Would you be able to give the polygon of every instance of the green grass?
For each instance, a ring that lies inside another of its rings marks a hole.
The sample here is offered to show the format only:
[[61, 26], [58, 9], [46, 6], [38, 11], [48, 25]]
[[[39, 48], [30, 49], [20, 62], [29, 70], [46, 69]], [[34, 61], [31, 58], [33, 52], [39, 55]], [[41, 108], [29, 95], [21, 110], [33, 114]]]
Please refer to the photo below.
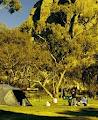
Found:
[[67, 101], [65, 100], [59, 99], [57, 104], [53, 104], [51, 100], [50, 99], [51, 105], [50, 107], [46, 107], [45, 102], [46, 104], [47, 99], [32, 99], [31, 101], [33, 106], [31, 107], [23, 107], [7, 106], [1, 105], [0, 108], [0, 120], [51, 120], [49, 119], [54, 120], [98, 120], [98, 100], [89, 100], [89, 102], [88, 106], [85, 106], [87, 107], [80, 105], [82, 106], [69, 106], [67, 105]]

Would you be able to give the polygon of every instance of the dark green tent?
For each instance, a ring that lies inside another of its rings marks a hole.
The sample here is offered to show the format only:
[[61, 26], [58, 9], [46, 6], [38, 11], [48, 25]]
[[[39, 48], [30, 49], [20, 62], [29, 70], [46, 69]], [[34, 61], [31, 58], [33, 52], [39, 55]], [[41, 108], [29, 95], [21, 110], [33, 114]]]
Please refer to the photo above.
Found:
[[16, 88], [6, 84], [0, 84], [0, 103], [1, 105], [5, 105], [20, 106], [31, 106], [30, 102], [29, 102], [24, 93], [20, 88]]

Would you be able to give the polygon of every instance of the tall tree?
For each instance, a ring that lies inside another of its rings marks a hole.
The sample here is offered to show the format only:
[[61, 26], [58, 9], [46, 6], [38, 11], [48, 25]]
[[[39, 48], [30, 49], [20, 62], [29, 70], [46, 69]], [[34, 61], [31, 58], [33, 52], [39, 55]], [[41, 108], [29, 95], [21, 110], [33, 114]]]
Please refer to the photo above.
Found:
[[[45, 1], [39, 4], [40, 8], [39, 14], [40, 16], [35, 22], [35, 29], [33, 33], [34, 37], [38, 38], [43, 41], [44, 40], [48, 43], [48, 48], [51, 54], [55, 64], [54, 70], [56, 75], [58, 76], [58, 81], [56, 77], [57, 84], [55, 81], [56, 89], [56, 94], [58, 94], [59, 89], [63, 80], [64, 80], [67, 73], [72, 71], [76, 69], [80, 69], [81, 73], [83, 69], [85, 69], [96, 62], [95, 58], [95, 54], [97, 54], [97, 50], [98, 48], [97, 44], [98, 40], [97, 35], [97, 31], [98, 11], [97, 2], [92, 0], [83, 1], [79, 0], [72, 2], [74, 1], [70, 1], [67, 3], [60, 3], [51, 1], [50, 3], [44, 0]], [[35, 13], [33, 13], [33, 17], [36, 16], [35, 18], [37, 18], [36, 10], [35, 9]], [[49, 7], [45, 5], [49, 3]], [[89, 12], [89, 8], [91, 8], [91, 12]], [[36, 6], [37, 10], [39, 7]]]
[[[49, 76], [51, 73], [51, 82], [45, 82], [45, 84], [49, 89], [52, 84], [52, 86], [55, 94], [58, 96], [58, 93], [59, 89], [64, 81], [68, 81], [69, 78], [73, 79], [73, 81], [78, 78], [80, 82], [82, 79], [82, 72], [86, 69], [92, 65], [96, 64], [96, 57], [95, 57], [98, 53], [98, 6], [98, 2], [95, 0], [64, 0], [66, 1], [59, 0], [59, 2], [55, 0], [52, 1], [40, 0], [34, 6], [30, 14], [30, 20], [32, 20], [32, 29], [30, 24], [29, 23], [30, 27], [31, 33], [34, 38], [35, 41], [40, 42], [42, 43], [42, 47], [44, 42], [47, 44], [48, 51], [52, 60], [52, 64], [53, 66], [51, 72], [47, 72]], [[30, 30], [26, 31], [26, 27], [27, 29], [29, 28], [27, 24], [26, 25], [25, 31], [27, 32]], [[46, 69], [42, 70], [42, 71], [46, 70], [47, 71]], [[27, 20], [26, 23], [28, 23]]]

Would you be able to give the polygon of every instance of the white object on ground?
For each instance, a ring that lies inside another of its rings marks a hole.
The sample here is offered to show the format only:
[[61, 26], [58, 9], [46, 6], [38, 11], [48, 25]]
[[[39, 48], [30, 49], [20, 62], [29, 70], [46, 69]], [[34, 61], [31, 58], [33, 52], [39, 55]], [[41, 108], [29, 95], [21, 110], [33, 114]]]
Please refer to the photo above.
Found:
[[51, 103], [50, 105], [50, 102], [47, 101], [46, 104], [47, 107], [50, 107]]
[[57, 98], [53, 98], [53, 103], [57, 103]]

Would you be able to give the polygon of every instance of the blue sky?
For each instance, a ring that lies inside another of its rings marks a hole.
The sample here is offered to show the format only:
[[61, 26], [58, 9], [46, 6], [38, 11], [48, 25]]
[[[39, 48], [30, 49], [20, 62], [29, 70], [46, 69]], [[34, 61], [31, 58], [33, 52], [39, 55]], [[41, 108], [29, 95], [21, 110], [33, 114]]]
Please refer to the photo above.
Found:
[[33, 6], [38, 0], [21, 0], [22, 5], [22, 9], [18, 12], [15, 12], [15, 13], [11, 15], [12, 14], [8, 13], [9, 12], [5, 9], [0, 10], [0, 23], [4, 23], [5, 24], [9, 27], [15, 27], [22, 23], [28, 16], [30, 11]]

